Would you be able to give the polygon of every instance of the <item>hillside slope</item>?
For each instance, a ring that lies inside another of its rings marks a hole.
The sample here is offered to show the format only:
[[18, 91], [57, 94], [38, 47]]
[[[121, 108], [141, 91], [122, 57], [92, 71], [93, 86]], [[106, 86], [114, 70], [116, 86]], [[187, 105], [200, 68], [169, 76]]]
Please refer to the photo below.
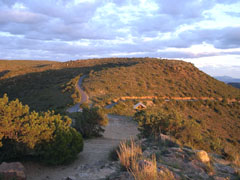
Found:
[[101, 100], [112, 100], [115, 98], [125, 96], [157, 96], [161, 97], [165, 96], [172, 97], [205, 97], [220, 98], [224, 97], [229, 98], [235, 98], [240, 97], [240, 91], [217, 80], [204, 73], [191, 64], [182, 61], [170, 60], [146, 59], [140, 59], [137, 64], [131, 66], [110, 68], [100, 71], [90, 73], [88, 78], [85, 79], [83, 85], [90, 97]]
[[[12, 100], [18, 98], [25, 104], [27, 104], [33, 109], [39, 111], [45, 111], [49, 109], [57, 110], [59, 112], [64, 112], [64, 109], [69, 105], [73, 104], [72, 93], [74, 87], [71, 83], [75, 77], [83, 74], [87, 74], [91, 71], [99, 71], [108, 68], [115, 67], [128, 66], [136, 63], [135, 60], [121, 59], [113, 58], [111, 59], [99, 59], [83, 60], [63, 62], [41, 61], [0, 61], [2, 74], [0, 77], [0, 95], [7, 93], [11, 101]], [[70, 90], [65, 92], [65, 89], [69, 89]]]
[[[166, 101], [163, 99], [158, 99], [140, 100], [136, 99], [121, 101], [111, 108], [106, 110], [107, 113], [126, 115], [132, 115], [136, 112], [133, 108], [133, 105], [140, 101], [147, 105], [147, 111], [158, 111], [161, 109], [168, 111], [176, 110], [180, 114], [185, 121], [195, 124], [199, 124], [200, 129], [197, 135], [203, 139], [202, 141], [194, 141], [189, 145], [209, 151], [214, 151], [223, 152], [227, 154], [226, 150], [222, 151], [223, 146], [232, 149], [232, 150], [240, 152], [240, 106], [239, 102], [227, 102], [228, 99], [240, 99], [240, 90], [217, 80], [199, 70], [191, 64], [182, 61], [147, 58], [110, 58], [108, 59], [98, 59], [71, 61], [62, 63], [59, 62], [51, 64], [38, 66], [26, 65], [20, 69], [16, 68], [4, 74], [0, 80], [0, 95], [7, 93], [10, 99], [19, 98], [24, 104], [28, 104], [31, 108], [31, 110], [44, 111], [51, 109], [61, 113], [65, 113], [66, 107], [73, 103], [73, 94], [77, 77], [86, 76], [83, 80], [83, 87], [89, 96], [92, 104], [104, 107], [115, 99], [128, 96], [133, 97], [153, 96], [160, 97], [177, 97], [183, 99], [187, 97], [194, 97], [206, 100], [174, 100]], [[191, 130], [188, 135], [193, 135]], [[185, 139], [179, 139], [183, 142]]]

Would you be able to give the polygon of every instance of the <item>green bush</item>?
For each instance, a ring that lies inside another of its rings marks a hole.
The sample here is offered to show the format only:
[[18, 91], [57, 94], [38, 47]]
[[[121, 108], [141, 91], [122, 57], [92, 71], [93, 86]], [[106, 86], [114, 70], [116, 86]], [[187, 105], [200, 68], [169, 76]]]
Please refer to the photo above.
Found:
[[45, 163], [53, 165], [68, 163], [76, 158], [77, 154], [83, 150], [83, 139], [80, 133], [78, 133], [75, 129], [71, 128], [70, 129], [66, 131], [61, 129], [57, 130], [54, 140], [50, 142], [43, 143], [37, 147], [37, 151], [40, 156], [41, 156], [41, 160]]
[[137, 112], [134, 116], [134, 120], [138, 122], [138, 128], [140, 132], [140, 134], [144, 137], [159, 137], [160, 133], [172, 135], [174, 136], [179, 130], [182, 126], [182, 121], [180, 117], [176, 112], [166, 113], [165, 111], [161, 110], [157, 111], [159, 112], [143, 111], [141, 111]]
[[17, 160], [21, 160], [27, 157], [38, 158], [50, 164], [61, 164], [71, 160], [81, 151], [83, 147], [83, 143], [82, 136], [74, 129], [70, 127], [71, 122], [70, 118], [66, 116], [56, 115], [53, 111], [43, 112], [38, 113], [34, 111], [30, 113], [28, 105], [24, 105], [18, 100], [12, 101], [8, 101], [7, 95], [4, 95], [4, 97], [0, 99], [0, 162], [5, 161]]
[[82, 105], [82, 112], [74, 113], [76, 114], [72, 117], [76, 120], [75, 127], [83, 136], [85, 138], [96, 137], [101, 136], [104, 131], [103, 126], [105, 126], [108, 124], [108, 120], [107, 115], [104, 113], [105, 112], [97, 107], [94, 107], [90, 108], [84, 105], [83, 107]]
[[160, 133], [161, 133], [175, 137], [181, 144], [184, 144], [193, 147], [205, 147], [203, 146], [207, 144], [202, 144], [202, 140], [203, 138], [201, 132], [201, 126], [197, 123], [195, 119], [192, 119], [186, 120], [180, 116], [177, 112], [174, 111], [170, 112], [165, 111], [160, 109], [161, 110], [150, 112], [152, 111], [141, 111], [137, 112], [134, 116], [134, 120], [138, 122], [138, 128], [142, 137], [153, 137], [156, 139], [160, 137]]

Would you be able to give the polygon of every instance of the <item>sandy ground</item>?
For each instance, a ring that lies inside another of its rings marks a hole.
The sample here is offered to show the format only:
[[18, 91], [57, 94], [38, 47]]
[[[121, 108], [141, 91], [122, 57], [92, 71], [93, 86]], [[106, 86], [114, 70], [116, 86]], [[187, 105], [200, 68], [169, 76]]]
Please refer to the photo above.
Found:
[[109, 115], [109, 123], [105, 130], [103, 137], [99, 138], [92, 139], [84, 141], [84, 151], [79, 154], [77, 159], [73, 163], [69, 165], [52, 167], [44, 166], [36, 163], [30, 162], [24, 164], [26, 169], [27, 179], [30, 180], [60, 180], [64, 177], [73, 176], [78, 173], [77, 172], [78, 167], [82, 165], [89, 164], [89, 165], [97, 163], [99, 161], [106, 161], [108, 158], [109, 151], [114, 147], [118, 145], [121, 140], [128, 139], [131, 137], [135, 137], [138, 132], [136, 123], [130, 119], [125, 117]]

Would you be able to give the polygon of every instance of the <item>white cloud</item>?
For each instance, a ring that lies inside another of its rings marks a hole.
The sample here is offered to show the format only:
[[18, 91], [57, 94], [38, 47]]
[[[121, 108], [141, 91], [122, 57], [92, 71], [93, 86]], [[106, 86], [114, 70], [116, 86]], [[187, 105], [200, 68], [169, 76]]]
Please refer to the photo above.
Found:
[[49, 59], [64, 60], [96, 57], [125, 56], [143, 56], [187, 59], [200, 67], [207, 66], [221, 65], [228, 66], [239, 66], [240, 44], [240, 9], [239, 11], [240, 3], [236, 0], [212, 0], [214, 1], [200, 0], [195, 1], [189, 0], [182, 0], [181, 2], [176, 0], [165, 1], [153, 0], [105, 0], [101, 1], [97, 0], [50, 0], [46, 1], [32, 0], [0, 0], [0, 50], [0, 58], [21, 59]]

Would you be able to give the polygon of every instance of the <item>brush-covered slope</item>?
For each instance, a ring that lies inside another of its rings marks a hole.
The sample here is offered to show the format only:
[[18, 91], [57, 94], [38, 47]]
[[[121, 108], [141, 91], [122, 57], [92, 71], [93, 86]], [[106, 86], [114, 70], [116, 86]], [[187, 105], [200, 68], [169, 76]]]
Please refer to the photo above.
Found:
[[43, 68], [51, 65], [56, 63], [58, 62], [52, 61], [46, 61], [28, 60], [0, 60], [0, 79], [6, 78], [28, 73], [33, 72], [39, 71], [39, 70], [43, 69]]
[[[87, 92], [93, 100], [103, 104], [121, 96], [147, 96], [194, 97], [216, 97], [236, 98], [240, 96], [240, 90], [227, 85], [222, 82], [218, 81], [202, 72], [191, 64], [181, 61], [167, 60], [163, 60], [148, 58], [108, 58], [104, 59], [99, 59], [83, 60], [64, 62], [40, 61], [0, 61], [2, 75], [0, 78], [0, 94], [7, 93], [10, 99], [18, 98], [24, 103], [37, 110], [58, 109], [62, 109], [72, 102], [72, 90], [64, 93], [64, 89], [70, 89], [68, 83], [77, 76], [84, 74], [89, 75], [84, 80], [83, 85]], [[75, 87], [71, 85], [73, 89]]]
[[[18, 98], [25, 104], [27, 104], [33, 109], [39, 111], [45, 111], [51, 109], [63, 112], [67, 105], [74, 103], [72, 97], [75, 88], [74, 84], [71, 84], [72, 80], [77, 76], [84, 74], [89, 74], [90, 71], [100, 71], [104, 69], [114, 67], [129, 66], [136, 63], [137, 60], [120, 59], [114, 58], [108, 59], [99, 59], [83, 60], [63, 62], [41, 61], [12, 61], [4, 60], [0, 61], [2, 75], [0, 77], [0, 93], [1, 97], [6, 92], [11, 100]], [[68, 91], [64, 90], [68, 89]]]
[[165, 96], [172, 97], [204, 97], [221, 98], [223, 97], [232, 99], [240, 97], [240, 91], [217, 80], [204, 73], [191, 64], [182, 61], [170, 60], [164, 60], [145, 58], [146, 59], [141, 59], [135, 64], [130, 66], [109, 68], [101, 71], [91, 72], [88, 78], [85, 79], [83, 85], [90, 97], [101, 100], [112, 100], [119, 97], [126, 96], [157, 96], [161, 97]]

